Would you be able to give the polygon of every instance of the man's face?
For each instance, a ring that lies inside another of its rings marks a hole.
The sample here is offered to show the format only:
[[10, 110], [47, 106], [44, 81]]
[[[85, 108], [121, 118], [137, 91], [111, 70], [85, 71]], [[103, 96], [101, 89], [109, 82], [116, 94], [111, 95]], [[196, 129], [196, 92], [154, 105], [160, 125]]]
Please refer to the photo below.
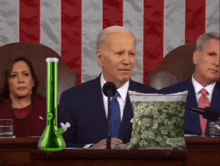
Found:
[[195, 78], [197, 77], [198, 79], [206, 82], [210, 84], [218, 80], [220, 76], [219, 75], [219, 69], [220, 71], [219, 64], [220, 55], [219, 54], [220, 44], [219, 40], [215, 39], [211, 39], [210, 41], [206, 43], [202, 51], [197, 51], [194, 53], [193, 60], [194, 64], [196, 65]]
[[114, 33], [108, 34], [106, 38], [102, 49], [98, 51], [97, 56], [98, 54], [98, 61], [99, 63], [102, 68], [103, 75], [106, 81], [111, 81], [115, 83], [118, 88], [128, 81], [131, 77], [133, 73], [134, 69], [136, 65], [136, 59], [137, 57], [135, 40], [133, 36], [129, 33], [123, 32], [125, 33], [121, 33], [116, 32]]

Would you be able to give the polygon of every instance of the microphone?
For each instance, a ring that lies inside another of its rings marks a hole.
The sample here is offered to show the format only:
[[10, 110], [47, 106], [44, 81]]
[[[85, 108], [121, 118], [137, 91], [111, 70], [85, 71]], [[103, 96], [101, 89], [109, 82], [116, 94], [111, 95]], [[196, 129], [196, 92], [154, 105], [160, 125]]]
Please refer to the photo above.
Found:
[[218, 120], [220, 116], [220, 109], [216, 109], [200, 108], [187, 108], [187, 110], [198, 113], [201, 115], [203, 115], [204, 118], [208, 120], [217, 121], [218, 121]]
[[116, 86], [113, 82], [106, 82], [103, 87], [103, 92], [105, 96], [109, 97], [113, 97], [115, 94], [117, 89]]
[[106, 144], [107, 142], [107, 148], [105, 149], [111, 149], [111, 123], [112, 119], [111, 112], [110, 101], [110, 97], [113, 97], [115, 94], [117, 90], [116, 85], [112, 82], [106, 82], [103, 87], [103, 91], [104, 95], [108, 97], [108, 132], [107, 139]]

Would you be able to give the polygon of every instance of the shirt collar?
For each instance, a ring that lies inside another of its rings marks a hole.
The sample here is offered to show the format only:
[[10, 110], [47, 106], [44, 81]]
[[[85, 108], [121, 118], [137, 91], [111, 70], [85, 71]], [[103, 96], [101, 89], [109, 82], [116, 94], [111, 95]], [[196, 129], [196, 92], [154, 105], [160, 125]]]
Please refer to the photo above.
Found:
[[213, 91], [216, 84], [216, 82], [213, 83], [205, 87], [204, 87], [198, 82], [194, 79], [193, 74], [192, 77], [192, 83], [194, 87], [195, 91], [196, 94], [200, 93], [200, 92], [203, 88], [206, 89], [210, 96], [211, 95], [212, 96]]
[[[124, 102], [126, 101], [126, 98], [128, 90], [129, 85], [129, 81], [127, 81], [124, 85], [117, 89], [117, 90], [121, 97]], [[101, 83], [101, 87], [103, 87], [106, 82], [104, 78], [103, 74], [101, 74], [101, 79], [100, 77]], [[107, 98], [104, 94], [104, 99], [107, 100]]]

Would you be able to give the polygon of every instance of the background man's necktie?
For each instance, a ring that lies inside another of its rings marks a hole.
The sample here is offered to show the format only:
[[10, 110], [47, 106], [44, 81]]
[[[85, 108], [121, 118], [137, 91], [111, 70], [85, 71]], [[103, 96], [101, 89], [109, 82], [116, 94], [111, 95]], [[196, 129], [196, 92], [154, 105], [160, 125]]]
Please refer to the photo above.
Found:
[[[208, 92], [204, 89], [202, 89], [201, 92], [201, 96], [199, 100], [198, 107], [201, 108], [210, 107], [210, 103], [208, 97], [207, 98]], [[204, 119], [200, 114], [200, 121], [202, 132], [202, 136], [204, 137], [206, 133], [208, 123], [207, 125], [207, 119]]]
[[117, 99], [118, 95], [119, 97], [120, 95], [117, 91], [115, 95], [112, 99], [111, 103], [112, 117], [112, 122], [111, 127], [112, 137], [118, 137], [118, 134], [121, 122], [120, 117], [120, 109], [119, 104]]

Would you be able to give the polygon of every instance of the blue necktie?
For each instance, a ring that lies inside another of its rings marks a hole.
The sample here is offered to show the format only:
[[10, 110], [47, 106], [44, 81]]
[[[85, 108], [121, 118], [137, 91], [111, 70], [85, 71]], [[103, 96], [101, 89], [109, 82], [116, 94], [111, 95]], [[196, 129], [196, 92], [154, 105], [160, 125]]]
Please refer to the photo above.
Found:
[[117, 91], [115, 95], [112, 99], [111, 102], [112, 118], [111, 129], [112, 137], [118, 137], [118, 134], [121, 122], [120, 117], [120, 111], [119, 104], [117, 99], [118, 95], [119, 97], [120, 95]]

